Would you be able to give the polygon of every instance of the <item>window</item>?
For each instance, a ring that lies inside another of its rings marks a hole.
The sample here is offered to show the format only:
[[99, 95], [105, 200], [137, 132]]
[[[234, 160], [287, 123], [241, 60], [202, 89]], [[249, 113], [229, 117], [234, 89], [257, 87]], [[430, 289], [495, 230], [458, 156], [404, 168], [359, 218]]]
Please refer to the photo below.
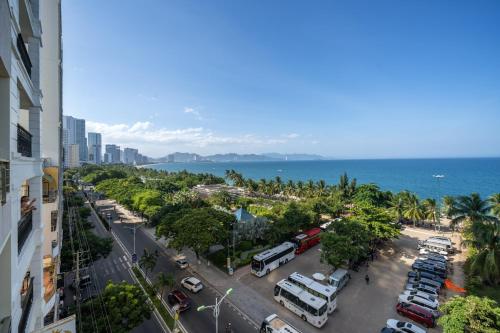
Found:
[[7, 195], [10, 189], [10, 172], [9, 163], [7, 162], [0, 162], [0, 202], [2, 205], [6, 203]]
[[280, 292], [281, 288], [279, 286], [275, 286], [274, 291], [274, 296], [278, 296]]
[[56, 210], [52, 211], [51, 212], [51, 232], [53, 232], [57, 231], [57, 221], [58, 211]]

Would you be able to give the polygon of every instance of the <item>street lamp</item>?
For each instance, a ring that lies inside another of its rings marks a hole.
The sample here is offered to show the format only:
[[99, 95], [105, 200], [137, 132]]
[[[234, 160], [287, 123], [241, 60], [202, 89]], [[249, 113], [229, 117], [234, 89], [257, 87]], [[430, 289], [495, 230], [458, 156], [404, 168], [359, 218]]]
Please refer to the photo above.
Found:
[[219, 301], [217, 297], [214, 305], [210, 305], [208, 306], [202, 305], [197, 308], [198, 312], [202, 311], [206, 309], [213, 309], [213, 314], [215, 318], [216, 324], [216, 333], [218, 333], [218, 318], [220, 311], [220, 304], [221, 306], [223, 300], [232, 292], [233, 288], [229, 288], [226, 292], [225, 294]]
[[136, 230], [143, 224], [141, 223], [136, 223], [133, 227], [129, 227], [125, 226], [123, 227], [129, 229], [133, 231], [133, 253], [132, 255], [133, 263], [134, 265], [137, 258], [136, 251]]

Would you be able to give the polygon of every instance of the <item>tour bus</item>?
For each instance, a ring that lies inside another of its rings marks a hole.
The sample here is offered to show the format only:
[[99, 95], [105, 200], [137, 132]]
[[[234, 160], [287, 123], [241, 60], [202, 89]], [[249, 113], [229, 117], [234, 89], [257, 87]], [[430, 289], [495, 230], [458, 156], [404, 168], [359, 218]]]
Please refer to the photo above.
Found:
[[275, 269], [281, 265], [291, 260], [295, 257], [295, 249], [294, 244], [289, 242], [285, 242], [280, 245], [274, 248], [265, 251], [254, 256], [251, 265], [251, 271], [255, 276], [261, 277], [266, 274]]
[[442, 251], [448, 253], [452, 253], [453, 249], [452, 245], [442, 241], [433, 239], [429, 239], [424, 241], [419, 242], [418, 249], [422, 249], [423, 248], [428, 249], [434, 251], [440, 252]]
[[320, 242], [320, 238], [321, 228], [313, 228], [306, 231], [296, 236], [291, 241], [296, 245], [296, 249], [295, 254], [300, 254], [304, 252], [310, 248], [316, 245]]
[[301, 333], [301, 332], [289, 324], [279, 318], [276, 314], [272, 314], [265, 319], [261, 325], [260, 332], [261, 333]]
[[336, 300], [336, 288], [331, 286], [327, 286], [320, 283], [308, 277], [302, 275], [294, 271], [288, 278], [288, 282], [289, 281], [307, 291], [313, 295], [321, 298], [325, 300], [328, 304], [328, 313], [332, 313], [336, 308], [337, 305]]
[[328, 318], [327, 315], [327, 302], [323, 299], [315, 296], [288, 281], [284, 279], [277, 283], [274, 289], [274, 297], [276, 301], [300, 317], [305, 321], [318, 328], [322, 327], [326, 322]]

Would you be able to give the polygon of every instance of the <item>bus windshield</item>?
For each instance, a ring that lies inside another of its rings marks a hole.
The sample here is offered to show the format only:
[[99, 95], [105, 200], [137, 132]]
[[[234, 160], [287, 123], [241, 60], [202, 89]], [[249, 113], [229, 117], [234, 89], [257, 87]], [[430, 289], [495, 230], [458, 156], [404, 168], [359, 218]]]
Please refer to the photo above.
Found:
[[253, 259], [252, 262], [251, 266], [253, 270], [258, 271], [262, 270], [261, 269], [261, 261], [260, 261]]
[[324, 314], [327, 309], [327, 304], [323, 305], [319, 310], [319, 314], [320, 316]]

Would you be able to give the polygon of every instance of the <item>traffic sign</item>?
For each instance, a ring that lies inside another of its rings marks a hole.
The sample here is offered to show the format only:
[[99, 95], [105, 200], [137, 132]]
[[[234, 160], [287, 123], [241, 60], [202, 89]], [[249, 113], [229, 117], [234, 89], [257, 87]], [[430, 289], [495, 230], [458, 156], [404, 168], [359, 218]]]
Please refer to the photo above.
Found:
[[134, 253], [132, 255], [132, 263], [134, 263], [134, 265], [137, 261], [137, 255], [138, 254]]

